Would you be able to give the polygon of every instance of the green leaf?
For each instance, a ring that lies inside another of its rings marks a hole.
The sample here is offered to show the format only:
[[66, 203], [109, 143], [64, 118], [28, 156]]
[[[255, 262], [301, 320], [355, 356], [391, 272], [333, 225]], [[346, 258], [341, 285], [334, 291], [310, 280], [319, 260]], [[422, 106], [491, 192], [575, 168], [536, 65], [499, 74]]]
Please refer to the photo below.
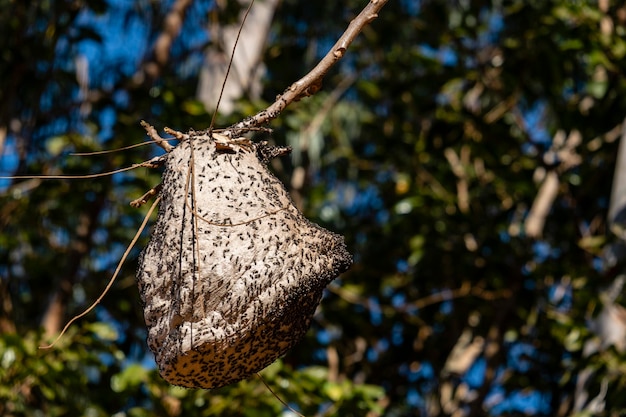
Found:
[[186, 100], [181, 105], [183, 110], [187, 113], [194, 116], [202, 115], [206, 114], [206, 110], [203, 103], [197, 100]]
[[113, 341], [118, 340], [119, 336], [117, 332], [113, 326], [108, 323], [100, 322], [93, 322], [95, 323], [90, 323], [85, 326], [87, 330], [93, 333], [97, 337], [105, 341]]
[[128, 389], [136, 387], [147, 380], [148, 374], [147, 370], [139, 364], [131, 364], [125, 368], [122, 372], [115, 375], [111, 378], [111, 388], [116, 392], [122, 392]]
[[47, 152], [52, 156], [56, 156], [60, 155], [67, 146], [69, 142], [67, 136], [57, 136], [51, 138], [47, 140], [46, 145]]

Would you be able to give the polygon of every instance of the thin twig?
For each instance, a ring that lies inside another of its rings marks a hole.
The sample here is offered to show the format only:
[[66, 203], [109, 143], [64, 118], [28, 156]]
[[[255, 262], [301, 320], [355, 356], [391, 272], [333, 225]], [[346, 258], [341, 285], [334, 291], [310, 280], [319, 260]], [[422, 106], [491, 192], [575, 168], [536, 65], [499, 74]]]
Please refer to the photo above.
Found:
[[99, 151], [87, 152], [75, 152], [68, 154], [71, 156], [92, 156], [113, 153], [132, 149], [152, 144], [149, 142], [144, 142], [113, 149], [103, 150]]
[[300, 417], [305, 417], [305, 416], [294, 409], [276, 394], [260, 374], [258, 371], [256, 374], [257, 376], [274, 397], [280, 401], [285, 407], [295, 414]]
[[[453, 289], [448, 289], [437, 292], [407, 303], [401, 307], [381, 306], [380, 310], [384, 313], [406, 312], [413, 308], [421, 309], [425, 307], [443, 302], [466, 297], [474, 297], [489, 301], [498, 299], [511, 297], [512, 293], [511, 289], [492, 290], [487, 290], [477, 285], [473, 285], [469, 282], [465, 280], [460, 287]], [[349, 303], [360, 305], [370, 310], [370, 305], [369, 301], [358, 294], [347, 290], [335, 284], [331, 284], [327, 289], [334, 293]]]
[[302, 98], [315, 94], [321, 87], [322, 80], [331, 67], [342, 58], [347, 49], [364, 27], [378, 17], [378, 13], [389, 0], [371, 0], [356, 18], [352, 20], [346, 30], [322, 60], [310, 72], [287, 88], [283, 94], [278, 96], [275, 102], [265, 109], [259, 112], [255, 115], [240, 122], [230, 127], [229, 131], [245, 130], [262, 125], [276, 118], [289, 104]]
[[159, 146], [169, 153], [174, 147], [168, 143], [165, 139], [161, 138], [154, 127], [143, 120], [140, 123], [144, 128], [152, 140]]
[[155, 157], [148, 161], [136, 164], [132, 164], [131, 166], [107, 172], [101, 173], [82, 175], [43, 175], [21, 176], [0, 176], [0, 179], [90, 179], [103, 177], [127, 171], [142, 167], [147, 168], [156, 168], [162, 165], [163, 161], [162, 157]]
[[159, 183], [158, 185], [152, 188], [139, 198], [130, 202], [130, 206], [134, 208], [138, 208], [147, 203], [148, 201], [159, 193], [163, 185], [163, 183]]

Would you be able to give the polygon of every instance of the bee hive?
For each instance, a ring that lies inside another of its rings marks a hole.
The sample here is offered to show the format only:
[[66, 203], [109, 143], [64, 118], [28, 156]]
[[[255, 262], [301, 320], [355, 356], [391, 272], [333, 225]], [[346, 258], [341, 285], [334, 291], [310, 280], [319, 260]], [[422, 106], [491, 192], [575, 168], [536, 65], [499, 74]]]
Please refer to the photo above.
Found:
[[284, 152], [266, 145], [233, 141], [226, 145], [207, 133], [192, 133], [166, 156], [158, 218], [149, 243], [141, 255], [137, 275], [148, 333], [148, 345], [155, 355], [161, 375], [170, 383], [191, 388], [216, 388], [241, 380], [268, 366], [301, 339], [307, 330], [326, 285], [351, 265], [351, 259], [342, 237], [308, 221], [293, 204], [283, 185], [266, 167], [265, 160]]

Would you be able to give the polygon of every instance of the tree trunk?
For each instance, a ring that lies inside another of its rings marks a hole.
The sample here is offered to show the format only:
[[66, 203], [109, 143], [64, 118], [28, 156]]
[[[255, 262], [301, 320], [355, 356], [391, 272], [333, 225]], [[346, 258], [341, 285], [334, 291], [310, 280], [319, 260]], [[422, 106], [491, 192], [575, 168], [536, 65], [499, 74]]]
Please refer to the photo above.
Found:
[[[256, 2], [254, 6], [250, 11], [241, 32], [234, 54], [233, 63], [224, 89], [219, 107], [219, 111], [223, 114], [230, 114], [234, 109], [235, 101], [244, 94], [248, 94], [251, 99], [259, 99], [261, 92], [261, 77], [265, 71], [262, 62], [264, 48], [268, 35], [274, 12], [279, 0], [265, 0]], [[211, 29], [212, 45], [206, 52], [204, 64], [200, 74], [197, 94], [197, 98], [204, 103], [206, 109], [211, 112], [215, 110], [221, 91], [237, 36], [245, 14], [243, 9], [237, 22], [226, 26], [217, 25]]]

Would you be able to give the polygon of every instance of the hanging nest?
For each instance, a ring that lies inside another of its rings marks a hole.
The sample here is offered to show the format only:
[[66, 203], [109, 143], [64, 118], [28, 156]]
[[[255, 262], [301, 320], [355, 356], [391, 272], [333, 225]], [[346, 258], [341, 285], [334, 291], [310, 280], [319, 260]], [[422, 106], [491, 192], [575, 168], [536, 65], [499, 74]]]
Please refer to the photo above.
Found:
[[141, 255], [137, 275], [148, 332], [148, 345], [154, 354], [162, 377], [170, 383], [191, 388], [217, 388], [246, 378], [272, 363], [300, 340], [308, 329], [325, 287], [352, 263], [343, 238], [307, 220], [294, 205], [283, 185], [265, 166], [270, 158], [287, 153], [287, 149], [241, 139], [229, 139], [225, 136], [191, 132], [164, 159], [165, 170], [159, 194], [160, 202], [158, 218], [149, 243]]

